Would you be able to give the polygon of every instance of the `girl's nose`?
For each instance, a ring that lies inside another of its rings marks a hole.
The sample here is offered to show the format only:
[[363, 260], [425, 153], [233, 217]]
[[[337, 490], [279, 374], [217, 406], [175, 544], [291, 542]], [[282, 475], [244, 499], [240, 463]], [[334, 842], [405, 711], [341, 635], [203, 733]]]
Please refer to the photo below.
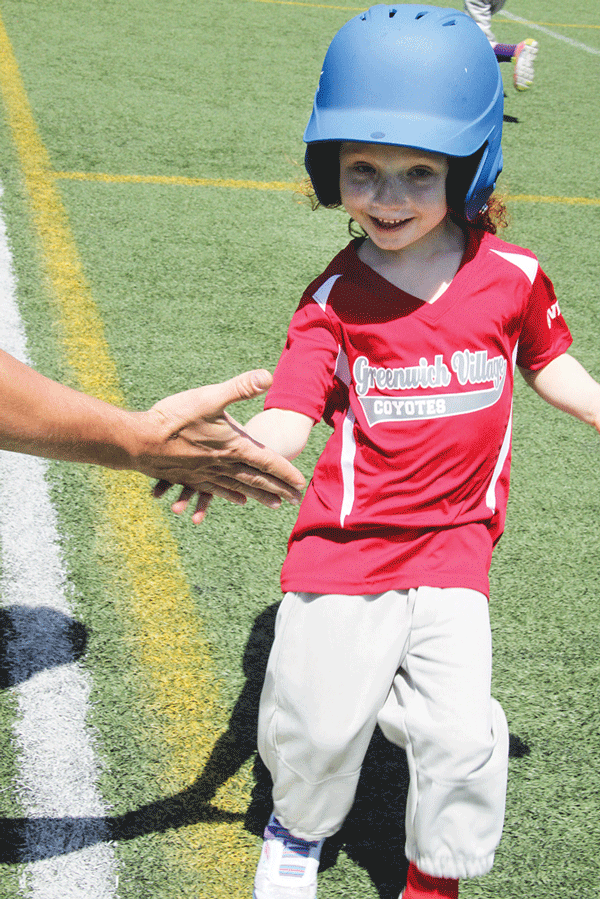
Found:
[[399, 205], [406, 199], [406, 187], [401, 178], [395, 177], [389, 177], [387, 178], [381, 178], [377, 186], [376, 199], [380, 202], [390, 205]]

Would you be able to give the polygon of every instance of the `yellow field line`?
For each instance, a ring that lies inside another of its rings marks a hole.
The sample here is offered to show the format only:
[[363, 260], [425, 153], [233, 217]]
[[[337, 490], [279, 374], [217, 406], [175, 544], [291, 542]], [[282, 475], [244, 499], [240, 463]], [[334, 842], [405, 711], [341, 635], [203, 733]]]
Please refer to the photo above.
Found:
[[[155, 690], [156, 716], [161, 723], [160, 737], [168, 748], [161, 778], [162, 794], [173, 795], [192, 784], [201, 773], [216, 740], [226, 723], [220, 710], [214, 669], [175, 542], [160, 507], [150, 499], [147, 480], [132, 473], [117, 473], [99, 469], [89, 474], [96, 479], [103, 494], [95, 525], [99, 541], [119, 578], [118, 586], [126, 621], [133, 631], [134, 647]], [[17, 151], [32, 217], [61, 332], [66, 357], [80, 388], [112, 403], [125, 404], [117, 371], [105, 338], [102, 320], [91, 294], [45, 148], [39, 136], [13, 51], [0, 15], [0, 91]], [[185, 845], [178, 846], [170, 864], [187, 866], [199, 871], [198, 896], [227, 897], [249, 894], [256, 842], [237, 824], [211, 822], [187, 827]], [[238, 814], [251, 797], [243, 779], [233, 778], [217, 796], [219, 807]], [[165, 853], [174, 852], [167, 839], [163, 844]], [[227, 862], [217, 867], [216, 852]]]
[[[275, 181], [269, 182], [233, 179], [214, 179], [171, 176], [117, 175], [98, 173], [70, 172], [54, 172], [51, 176], [57, 179], [87, 181], [107, 183], [144, 183], [153, 184], [208, 187], [214, 187], [238, 190], [279, 191], [301, 191], [301, 182], [283, 182]], [[507, 202], [545, 203], [574, 205], [600, 205], [600, 198], [554, 196], [518, 194], [504, 197]]]
[[508, 202], [544, 203], [551, 204], [579, 205], [590, 206], [600, 206], [600, 198], [579, 197], [557, 196], [535, 195], [518, 194], [516, 195], [509, 195], [503, 198]]
[[324, 4], [307, 2], [303, 2], [303, 0], [253, 0], [253, 2], [269, 3], [270, 4], [296, 6], [326, 9], [333, 9], [351, 12], [356, 11], [362, 12], [367, 8], [369, 4], [355, 7], [342, 5]]
[[215, 187], [242, 190], [291, 191], [299, 189], [299, 183], [274, 181], [267, 182], [238, 179], [224, 179], [196, 178], [180, 176], [146, 175], [115, 175], [103, 173], [68, 172], [53, 172], [53, 178], [60, 180], [68, 180], [110, 183], [139, 183], [188, 186], [195, 187]]

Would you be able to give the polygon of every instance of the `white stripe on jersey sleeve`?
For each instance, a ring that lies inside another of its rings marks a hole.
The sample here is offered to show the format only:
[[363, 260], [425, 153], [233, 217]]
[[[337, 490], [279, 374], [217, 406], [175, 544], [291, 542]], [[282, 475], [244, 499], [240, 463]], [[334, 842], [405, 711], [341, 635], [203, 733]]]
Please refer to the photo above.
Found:
[[529, 280], [532, 285], [535, 278], [539, 267], [539, 263], [537, 259], [525, 255], [505, 252], [493, 249], [492, 252], [521, 269]]
[[319, 289], [313, 294], [313, 298], [324, 311], [331, 291], [335, 283], [342, 274], [338, 274], [331, 277], [321, 285]]

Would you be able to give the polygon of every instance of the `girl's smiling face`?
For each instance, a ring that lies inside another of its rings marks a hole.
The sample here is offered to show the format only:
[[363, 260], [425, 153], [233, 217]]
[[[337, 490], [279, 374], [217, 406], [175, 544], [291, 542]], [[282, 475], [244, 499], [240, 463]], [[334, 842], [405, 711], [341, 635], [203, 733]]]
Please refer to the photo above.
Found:
[[384, 252], [398, 252], [444, 229], [448, 210], [446, 198], [446, 178], [448, 171], [448, 161], [446, 156], [417, 149], [392, 145], [343, 142], [340, 149], [340, 192], [342, 203], [348, 213], [364, 230], [375, 246]]

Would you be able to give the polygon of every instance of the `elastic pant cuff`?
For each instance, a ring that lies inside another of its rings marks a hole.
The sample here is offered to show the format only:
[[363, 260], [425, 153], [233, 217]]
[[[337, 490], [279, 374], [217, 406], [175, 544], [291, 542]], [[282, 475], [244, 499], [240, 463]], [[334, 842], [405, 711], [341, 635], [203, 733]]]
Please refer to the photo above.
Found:
[[434, 857], [421, 855], [415, 852], [411, 852], [407, 845], [406, 854], [408, 859], [415, 864], [420, 871], [433, 877], [463, 879], [486, 875], [492, 869], [494, 858], [494, 853], [484, 857], [472, 858], [444, 856], [440, 855]]

